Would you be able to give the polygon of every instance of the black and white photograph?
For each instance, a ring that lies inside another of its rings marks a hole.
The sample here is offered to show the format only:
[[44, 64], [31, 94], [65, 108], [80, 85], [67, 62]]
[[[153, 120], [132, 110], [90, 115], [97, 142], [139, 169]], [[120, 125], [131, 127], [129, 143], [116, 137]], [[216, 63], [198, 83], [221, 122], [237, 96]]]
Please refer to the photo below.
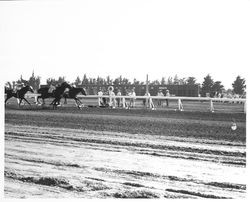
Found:
[[206, 199], [225, 199], [244, 200], [248, 199], [247, 142], [247, 88], [250, 63], [250, 0], [70, 0], [35, 0], [11, 1], [0, 1], [0, 47], [1, 137], [0, 141], [1, 155], [1, 188], [0, 195], [1, 201], [21, 199], [60, 199], [68, 200], [87, 199], [181, 199], [201, 200]]

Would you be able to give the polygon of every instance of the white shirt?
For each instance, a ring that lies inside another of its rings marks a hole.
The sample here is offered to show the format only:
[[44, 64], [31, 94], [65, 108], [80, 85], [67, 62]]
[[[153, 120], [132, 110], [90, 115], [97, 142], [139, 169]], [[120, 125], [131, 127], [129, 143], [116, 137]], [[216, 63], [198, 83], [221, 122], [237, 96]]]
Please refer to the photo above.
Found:
[[99, 91], [98, 94], [98, 96], [103, 96], [103, 92], [101, 91]]

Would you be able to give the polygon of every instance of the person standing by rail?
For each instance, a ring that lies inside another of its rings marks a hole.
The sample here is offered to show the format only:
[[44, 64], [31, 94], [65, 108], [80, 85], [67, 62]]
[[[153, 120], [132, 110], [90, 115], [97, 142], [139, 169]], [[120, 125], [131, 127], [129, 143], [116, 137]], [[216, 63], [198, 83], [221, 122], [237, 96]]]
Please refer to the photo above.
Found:
[[130, 101], [130, 107], [134, 108], [135, 106], [135, 101], [136, 97], [135, 99], [136, 95], [134, 88], [133, 88], [130, 93], [129, 95], [131, 96]]
[[[159, 90], [157, 94], [157, 96], [162, 97], [164, 96], [164, 93], [163, 95], [162, 90]], [[161, 100], [162, 99], [158, 99], [158, 106], [161, 106], [162, 105]]]
[[102, 99], [103, 93], [101, 88], [100, 87], [98, 92], [99, 93], [97, 93], [99, 97], [98, 98], [98, 104], [99, 106], [103, 106], [103, 100]]
[[[169, 97], [170, 97], [170, 94], [168, 88], [166, 91], [166, 95], [164, 96]], [[169, 107], [169, 101], [170, 100], [166, 99], [166, 106]]]
[[[122, 102], [121, 99], [123, 98], [117, 98], [117, 106], [120, 107], [120, 103]], [[121, 91], [122, 90], [118, 89], [117, 96], [121, 96]]]

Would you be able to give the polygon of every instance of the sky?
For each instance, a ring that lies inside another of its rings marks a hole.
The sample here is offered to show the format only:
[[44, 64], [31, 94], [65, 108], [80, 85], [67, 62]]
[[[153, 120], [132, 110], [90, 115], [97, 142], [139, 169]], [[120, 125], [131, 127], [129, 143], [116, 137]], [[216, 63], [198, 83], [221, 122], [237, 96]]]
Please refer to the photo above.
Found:
[[104, 0], [79, 1], [73, 0], [56, 0], [52, 1], [0, 1], [0, 56], [1, 82], [12, 81], [19, 79], [21, 74], [24, 79], [29, 79], [34, 69], [35, 76], [40, 76], [43, 85], [47, 78], [57, 78], [64, 75], [68, 81], [73, 82], [77, 76], [83, 77], [84, 73], [91, 77], [105, 77], [110, 75], [113, 79], [121, 75], [131, 80], [135, 79], [145, 82], [147, 73], [150, 80], [172, 77], [176, 75], [180, 78], [195, 77], [199, 83], [203, 82], [205, 76], [210, 74], [214, 81], [221, 81], [225, 88], [232, 88], [232, 84], [235, 79], [239, 75], [247, 80], [248, 69], [250, 65], [250, 0], [244, 0]]

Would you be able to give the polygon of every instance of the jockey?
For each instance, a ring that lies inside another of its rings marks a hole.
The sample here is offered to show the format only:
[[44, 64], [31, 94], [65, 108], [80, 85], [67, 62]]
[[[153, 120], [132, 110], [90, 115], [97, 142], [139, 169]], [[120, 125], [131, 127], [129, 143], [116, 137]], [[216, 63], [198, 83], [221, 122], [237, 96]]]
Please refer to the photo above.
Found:
[[23, 82], [19, 84], [18, 84], [15, 86], [14, 87], [13, 92], [16, 93], [17, 99], [18, 105], [20, 101], [19, 98], [19, 90], [20, 90], [24, 87], [24, 83]]
[[51, 93], [57, 88], [51, 84], [49, 88], [48, 92]]
[[15, 93], [16, 92], [22, 88], [24, 87], [24, 83], [19, 83], [21, 84], [17, 84], [14, 88]]

